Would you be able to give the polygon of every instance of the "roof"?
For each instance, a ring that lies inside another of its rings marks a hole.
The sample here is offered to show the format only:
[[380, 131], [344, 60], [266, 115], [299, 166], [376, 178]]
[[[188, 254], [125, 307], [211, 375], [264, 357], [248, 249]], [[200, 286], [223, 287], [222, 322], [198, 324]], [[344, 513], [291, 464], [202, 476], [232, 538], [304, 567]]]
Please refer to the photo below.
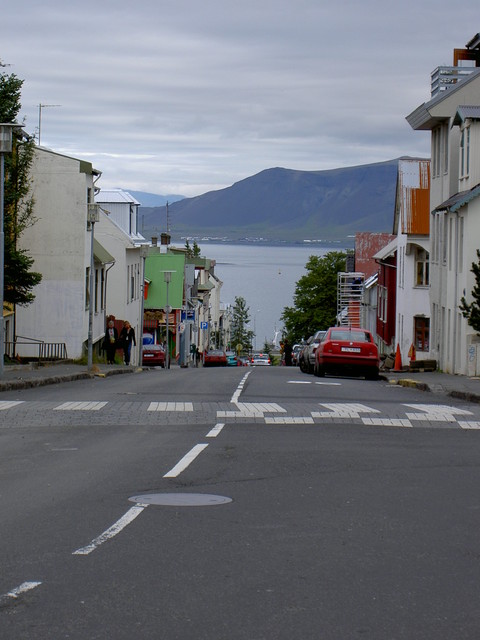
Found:
[[457, 108], [457, 111], [453, 121], [452, 126], [457, 125], [461, 125], [465, 120], [470, 119], [480, 119], [480, 106], [472, 106], [462, 105]]
[[140, 202], [135, 199], [131, 194], [121, 189], [115, 189], [107, 190], [101, 189], [100, 192], [95, 195], [95, 201], [99, 203], [127, 203], [141, 206], [140, 205]]
[[376, 260], [384, 260], [389, 257], [393, 256], [397, 250], [398, 239], [395, 238], [372, 257]]
[[102, 264], [111, 264], [115, 263], [115, 258], [100, 244], [96, 238], [94, 238], [94, 246], [93, 250], [95, 259]]
[[452, 196], [441, 204], [437, 206], [434, 210], [438, 212], [445, 211], [455, 212], [480, 195], [480, 184], [469, 190], [460, 192]]
[[437, 124], [444, 121], [447, 118], [438, 114], [436, 116], [433, 112], [434, 107], [439, 104], [448, 99], [457, 92], [476, 80], [480, 75], [480, 68], [474, 70], [468, 75], [454, 85], [445, 92], [441, 92], [429, 101], [419, 106], [410, 114], [406, 118], [407, 121], [414, 130], [429, 130]]

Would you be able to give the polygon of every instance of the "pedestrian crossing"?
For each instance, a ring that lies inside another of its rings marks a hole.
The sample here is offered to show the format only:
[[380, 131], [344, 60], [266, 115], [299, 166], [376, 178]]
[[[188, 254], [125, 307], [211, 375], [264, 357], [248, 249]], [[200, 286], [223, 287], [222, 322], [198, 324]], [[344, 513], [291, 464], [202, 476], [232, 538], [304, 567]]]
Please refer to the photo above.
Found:
[[472, 411], [464, 408], [441, 404], [399, 404], [392, 408], [382, 411], [378, 408], [361, 403], [310, 403], [306, 411], [298, 410], [301, 405], [264, 402], [197, 403], [189, 401], [178, 402], [170, 401], [143, 402], [73, 401], [60, 403], [36, 401], [0, 400], [0, 411], [4, 416], [18, 414], [23, 415], [50, 411], [74, 414], [93, 412], [112, 420], [120, 412], [127, 416], [134, 410], [137, 421], [160, 414], [172, 416], [168, 420], [173, 420], [175, 415], [187, 421], [203, 421], [213, 414], [227, 423], [252, 421], [269, 425], [319, 425], [335, 422], [384, 427], [397, 427], [401, 428], [447, 426], [470, 430], [480, 430], [480, 422]]

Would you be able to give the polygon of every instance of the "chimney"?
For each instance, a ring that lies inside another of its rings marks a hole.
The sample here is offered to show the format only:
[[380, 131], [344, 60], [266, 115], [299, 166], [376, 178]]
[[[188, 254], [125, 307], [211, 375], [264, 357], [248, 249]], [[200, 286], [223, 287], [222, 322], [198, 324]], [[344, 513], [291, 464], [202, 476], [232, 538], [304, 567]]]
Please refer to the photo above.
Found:
[[152, 236], [152, 246], [157, 246], [158, 244], [158, 237], [156, 236]]

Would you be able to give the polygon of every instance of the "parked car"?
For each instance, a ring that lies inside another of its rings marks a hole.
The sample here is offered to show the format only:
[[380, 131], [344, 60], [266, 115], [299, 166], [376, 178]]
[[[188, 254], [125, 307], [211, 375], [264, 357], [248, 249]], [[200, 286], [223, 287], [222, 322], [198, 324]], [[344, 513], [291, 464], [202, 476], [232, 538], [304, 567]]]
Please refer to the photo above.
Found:
[[236, 354], [232, 351], [227, 351], [226, 354], [227, 362], [227, 366], [237, 366], [237, 358]]
[[323, 377], [326, 373], [347, 374], [364, 376], [368, 379], [377, 379], [379, 374], [379, 359], [378, 350], [371, 333], [366, 329], [339, 327], [329, 328], [324, 338], [316, 349], [315, 358], [314, 375]]
[[247, 357], [238, 357], [237, 360], [237, 366], [250, 366], [251, 364], [250, 359]]
[[268, 354], [264, 354], [261, 353], [257, 354], [253, 354], [252, 358], [251, 359], [252, 366], [270, 366], [271, 362], [270, 358]]
[[327, 333], [325, 330], [319, 330], [312, 336], [308, 340], [299, 356], [299, 365], [302, 372], [307, 373], [313, 373], [315, 364], [315, 353], [318, 346]]
[[143, 334], [142, 357], [142, 366], [158, 366], [165, 367], [165, 352], [163, 346], [159, 344], [155, 344], [153, 335], [149, 334]]
[[227, 358], [226, 354], [223, 350], [214, 349], [205, 352], [203, 365], [206, 367], [209, 366], [227, 366]]
[[292, 366], [296, 366], [298, 365], [298, 361], [299, 355], [303, 348], [303, 345], [299, 344], [294, 344], [292, 350]]

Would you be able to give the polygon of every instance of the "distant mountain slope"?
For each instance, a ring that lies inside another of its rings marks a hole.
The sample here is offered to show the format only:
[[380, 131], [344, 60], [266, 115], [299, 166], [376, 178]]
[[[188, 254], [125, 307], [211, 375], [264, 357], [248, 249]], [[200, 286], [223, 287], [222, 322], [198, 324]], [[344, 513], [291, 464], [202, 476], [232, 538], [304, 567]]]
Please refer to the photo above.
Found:
[[178, 195], [165, 195], [167, 196], [138, 191], [133, 191], [128, 189], [124, 189], [129, 193], [143, 206], [148, 207], [160, 207], [165, 206], [167, 202], [170, 203], [183, 199], [186, 196]]
[[[324, 171], [311, 172], [276, 168], [268, 169], [224, 189], [185, 199], [169, 204], [169, 220], [172, 236], [225, 236], [233, 240], [249, 237], [261, 237], [274, 241], [300, 241], [304, 239], [342, 240], [358, 231], [391, 232], [393, 221], [398, 159], [385, 162]], [[142, 207], [140, 211], [142, 216], [144, 233], [164, 231], [166, 227], [166, 207]]]

